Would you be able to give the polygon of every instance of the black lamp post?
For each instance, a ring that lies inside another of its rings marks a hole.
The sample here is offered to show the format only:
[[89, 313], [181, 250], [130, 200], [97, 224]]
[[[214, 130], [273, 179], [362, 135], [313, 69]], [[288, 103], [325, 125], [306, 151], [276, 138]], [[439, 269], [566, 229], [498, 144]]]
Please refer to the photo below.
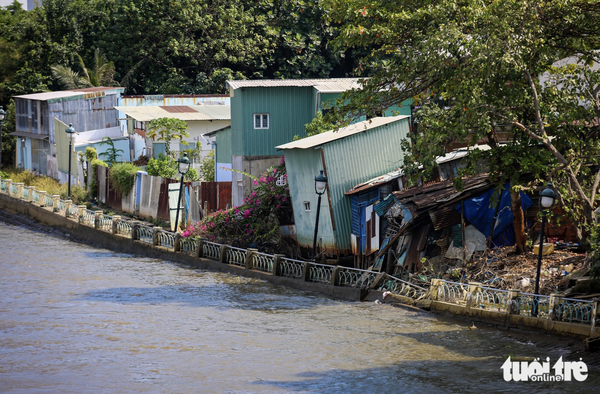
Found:
[[178, 171], [181, 175], [179, 195], [176, 214], [175, 227], [174, 231], [177, 232], [178, 230], [178, 224], [180, 205], [182, 194], [183, 185], [184, 177], [189, 170], [190, 165], [190, 161], [188, 157], [187, 158], [187, 153], [184, 153], [182, 158], [181, 156], [178, 161], [179, 165]]
[[312, 256], [312, 260], [315, 261], [316, 251], [316, 246], [318, 230], [319, 216], [320, 216], [321, 198], [325, 191], [327, 184], [327, 178], [324, 174], [324, 170], [320, 170], [320, 174], [315, 177], [315, 191], [318, 196], [317, 210], [316, 215], [316, 221], [315, 225], [313, 245]]
[[72, 146], [72, 142], [73, 136], [76, 132], [74, 128], [73, 129], [72, 124], [69, 124], [69, 127], [65, 130], [67, 134], [68, 134], [70, 139], [69, 146], [69, 151], [68, 153], [69, 157], [68, 164], [68, 198], [70, 201], [71, 197], [71, 168]]
[[[552, 184], [548, 183], [546, 188], [540, 193], [539, 208], [542, 213], [542, 218], [540, 240], [538, 246], [538, 259], [534, 295], [539, 295], [539, 286], [541, 271], [541, 266], [544, 241], [544, 233], [546, 221], [546, 215], [554, 204], [556, 198], [556, 194], [552, 189]], [[538, 299], [535, 297], [532, 310], [532, 316], [537, 316], [538, 312]]]
[[2, 145], [2, 127], [4, 123], [6, 114], [6, 112], [4, 111], [2, 106], [0, 106], [0, 167], [1, 169]]

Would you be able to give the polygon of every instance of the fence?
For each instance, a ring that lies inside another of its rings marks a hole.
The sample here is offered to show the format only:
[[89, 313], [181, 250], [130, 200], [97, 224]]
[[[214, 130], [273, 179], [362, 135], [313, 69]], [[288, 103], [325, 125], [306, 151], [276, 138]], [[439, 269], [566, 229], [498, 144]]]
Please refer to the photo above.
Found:
[[431, 290], [434, 300], [462, 306], [469, 310], [486, 310], [511, 315], [525, 316], [531, 318], [587, 325], [594, 325], [597, 306], [596, 302], [588, 300], [572, 299], [556, 296], [539, 295], [521, 292], [517, 290], [504, 290], [485, 287], [478, 283], [459, 283], [435, 279], [432, 282]]

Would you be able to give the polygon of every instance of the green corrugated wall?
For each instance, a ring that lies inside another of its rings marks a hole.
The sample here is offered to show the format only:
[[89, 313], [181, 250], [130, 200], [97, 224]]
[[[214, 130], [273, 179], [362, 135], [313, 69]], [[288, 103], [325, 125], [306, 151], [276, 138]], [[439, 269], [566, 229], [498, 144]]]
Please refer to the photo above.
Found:
[[231, 128], [230, 128], [220, 131], [216, 134], [217, 152], [216, 151], [218, 163], [231, 163], [232, 147], [231, 132]]
[[[274, 147], [292, 141], [294, 136], [304, 134], [304, 125], [310, 122], [316, 114], [316, 93], [313, 87], [278, 87], [276, 88], [248, 88], [236, 89], [231, 99], [232, 149], [232, 155], [251, 156], [278, 155], [282, 153], [276, 151]], [[269, 129], [254, 129], [253, 117], [254, 113], [268, 113], [270, 120]]]
[[[395, 122], [323, 145], [325, 164], [329, 181], [329, 189], [335, 225], [335, 241], [326, 236], [322, 239], [335, 247], [342, 253], [350, 254], [351, 215], [350, 198], [345, 196], [346, 192], [356, 185], [396, 169], [402, 165], [404, 155], [400, 147], [401, 140], [409, 135], [409, 118], [404, 118]], [[312, 236], [314, 229], [316, 207], [310, 212], [304, 212], [303, 201], [311, 201], [311, 208], [316, 203], [317, 197], [314, 190], [314, 178], [322, 167], [320, 150], [311, 149], [294, 149], [284, 151], [288, 168], [288, 175], [293, 204], [298, 242], [303, 246], [308, 240], [312, 246]], [[320, 234], [334, 234], [327, 201], [324, 194], [321, 211]]]

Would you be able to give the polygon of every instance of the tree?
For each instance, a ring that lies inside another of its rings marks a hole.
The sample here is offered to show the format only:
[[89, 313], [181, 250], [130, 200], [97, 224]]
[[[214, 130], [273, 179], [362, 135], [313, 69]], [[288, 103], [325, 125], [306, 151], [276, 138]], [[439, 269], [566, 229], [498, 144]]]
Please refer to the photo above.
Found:
[[[472, 174], [482, 169], [476, 165], [484, 159], [489, 165], [490, 179], [499, 187], [509, 180], [514, 191], [551, 181], [558, 185], [559, 199], [578, 227], [580, 240], [585, 238], [585, 230], [594, 220], [592, 212], [600, 180], [596, 160], [600, 153], [600, 139], [597, 132], [598, 106], [598, 72], [590, 66], [599, 60], [600, 27], [596, 22], [600, 16], [600, 3], [586, 0], [556, 0], [533, 2], [528, 0], [498, 1], [463, 0], [431, 1], [408, 0], [403, 2], [371, 1], [367, 7], [363, 2], [351, 0], [328, 0], [334, 20], [343, 21], [342, 31], [336, 45], [374, 46], [372, 52], [361, 61], [361, 68], [372, 77], [364, 81], [364, 89], [345, 93], [343, 100], [347, 100], [345, 108], [332, 111], [336, 117], [372, 114], [413, 97], [420, 110], [417, 115], [418, 127], [404, 146], [406, 170], [417, 178], [434, 169], [436, 156], [444, 155], [446, 145], [453, 141], [471, 144], [488, 143], [492, 149], [485, 151], [474, 150], [468, 157], [468, 166], [459, 175]], [[571, 61], [560, 65], [559, 60], [571, 57]], [[523, 179], [526, 172], [530, 181]]]
[[99, 157], [104, 158], [107, 164], [111, 167], [118, 162], [119, 153], [124, 153], [123, 149], [116, 149], [113, 140], [109, 137], [103, 137], [99, 145], [110, 145], [105, 152], [99, 154]]
[[199, 176], [201, 177], [203, 181], [208, 182], [215, 182], [215, 159], [214, 150], [211, 150], [205, 158], [201, 160], [199, 171], [200, 172]]
[[164, 141], [165, 143], [165, 151], [167, 156], [170, 156], [170, 143], [172, 139], [178, 139], [182, 144], [187, 145], [189, 144], [182, 139], [190, 136], [187, 131], [188, 127], [186, 122], [180, 119], [163, 117], [164, 118], [153, 119], [147, 124], [148, 128], [146, 133], [147, 137], [153, 140]]
[[80, 66], [82, 70], [83, 76], [80, 76], [79, 73], [74, 71], [69, 67], [61, 65], [55, 65], [51, 66], [52, 74], [65, 89], [74, 89], [90, 87], [105, 86], [118, 86], [119, 84], [114, 80], [115, 68], [112, 62], [107, 61], [106, 56], [100, 52], [100, 48], [96, 48], [94, 52], [93, 68], [88, 68], [79, 54], [76, 55]]

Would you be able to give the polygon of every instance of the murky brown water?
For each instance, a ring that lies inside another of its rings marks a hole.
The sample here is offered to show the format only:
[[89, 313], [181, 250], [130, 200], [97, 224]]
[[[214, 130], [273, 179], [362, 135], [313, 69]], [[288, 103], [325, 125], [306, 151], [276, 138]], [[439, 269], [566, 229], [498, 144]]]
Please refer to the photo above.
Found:
[[508, 354], [557, 358], [567, 351], [559, 347], [541, 347], [509, 338], [507, 333], [485, 328], [468, 330], [469, 323], [439, 320], [429, 315], [379, 304], [339, 302], [317, 295], [275, 286], [265, 282], [223, 274], [185, 268], [172, 263], [117, 253], [0, 222], [0, 393], [280, 393], [284, 392], [353, 393], [537, 392], [541, 393], [592, 392], [600, 384], [597, 371], [591, 371], [587, 381], [566, 383], [504, 382], [500, 368]]

